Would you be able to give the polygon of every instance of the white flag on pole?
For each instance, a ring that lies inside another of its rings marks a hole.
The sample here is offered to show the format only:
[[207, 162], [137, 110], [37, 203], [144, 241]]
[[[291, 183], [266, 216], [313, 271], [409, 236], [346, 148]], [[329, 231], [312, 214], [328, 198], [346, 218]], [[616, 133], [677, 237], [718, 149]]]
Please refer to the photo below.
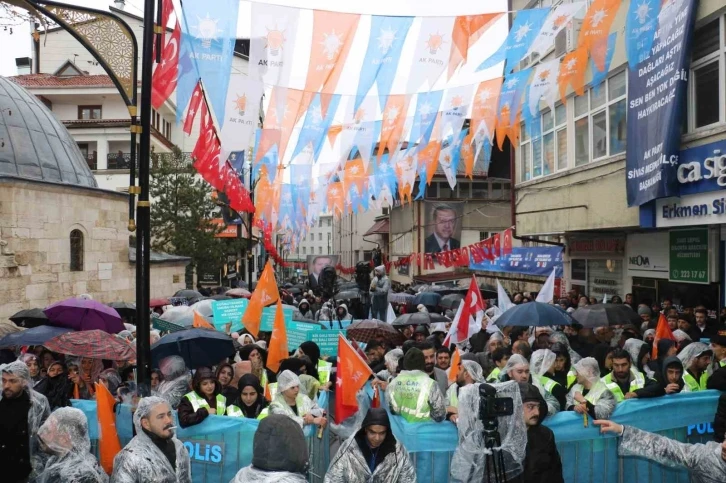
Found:
[[556, 269], [553, 268], [553, 271], [547, 279], [542, 289], [538, 294], [535, 301], [545, 303], [549, 303], [553, 300], [554, 296], [555, 277]]

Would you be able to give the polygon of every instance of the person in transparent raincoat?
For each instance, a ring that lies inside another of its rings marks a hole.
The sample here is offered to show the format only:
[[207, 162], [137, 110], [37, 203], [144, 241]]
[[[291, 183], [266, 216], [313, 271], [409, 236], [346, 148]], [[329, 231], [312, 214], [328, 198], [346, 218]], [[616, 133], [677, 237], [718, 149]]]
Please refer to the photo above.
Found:
[[121, 451], [115, 458], [110, 483], [191, 483], [191, 472], [190, 459], [187, 449], [174, 435], [174, 423], [170, 406], [166, 400], [154, 396], [141, 399], [133, 416], [133, 421], [137, 434]]
[[[488, 479], [485, 472], [491, 472], [493, 468], [486, 457], [491, 451], [486, 449], [483, 434], [483, 424], [479, 416], [480, 404], [479, 382], [462, 387], [459, 396], [459, 418], [457, 422], [458, 444], [451, 462], [451, 481], [457, 483], [479, 483]], [[505, 383], [489, 385], [496, 390], [496, 397], [507, 397], [512, 399], [513, 407], [513, 415], [497, 417], [498, 431], [501, 438], [501, 444], [497, 450], [497, 460], [500, 453], [504, 460], [504, 471], [508, 481], [514, 481], [524, 470], [523, 463], [526, 455], [527, 437], [527, 429], [523, 416], [523, 406], [518, 382], [510, 381]], [[490, 473], [493, 479], [494, 474]]]
[[21, 361], [15, 361], [2, 367], [3, 390], [0, 399], [0, 418], [4, 420], [10, 418], [16, 421], [25, 414], [18, 414], [11, 406], [25, 411], [16, 404], [28, 404], [27, 415], [27, 441], [18, 431], [26, 432], [25, 428], [10, 421], [3, 421], [0, 437], [0, 452], [3, 461], [11, 457], [17, 478], [4, 472], [3, 478], [22, 479], [27, 476], [29, 481], [33, 481], [42, 470], [45, 464], [46, 456], [39, 448], [37, 434], [40, 427], [51, 413], [47, 398], [33, 389], [33, 382], [27, 365]]
[[[524, 357], [518, 354], [513, 354], [509, 359], [503, 370], [500, 379], [507, 381], [512, 381], [524, 383], [529, 383], [533, 379], [530, 375], [530, 364]], [[559, 403], [556, 397], [550, 393], [546, 391], [543, 387], [537, 386], [541, 393], [547, 405], [548, 410], [548, 414], [555, 414], [559, 409]], [[541, 363], [539, 368], [541, 370]]]
[[573, 366], [577, 375], [577, 383], [573, 385], [568, 394], [566, 405], [568, 410], [573, 410], [581, 414], [586, 412], [594, 419], [604, 419], [609, 417], [615, 409], [617, 404], [615, 397], [600, 378], [600, 372], [597, 360], [591, 357], [586, 357]]
[[108, 483], [108, 477], [95, 458], [91, 453], [91, 443], [89, 438], [88, 423], [86, 416], [81, 410], [69, 407], [63, 407], [55, 410], [38, 430], [38, 437], [42, 450], [51, 455], [46, 464], [45, 468], [37, 479], [37, 483], [59, 483], [63, 482], [82, 483]]
[[253, 439], [253, 451], [252, 464], [239, 470], [230, 483], [307, 483], [306, 474], [308, 466], [308, 450], [304, 435], [299, 425], [287, 416], [272, 414], [261, 421]]
[[324, 483], [416, 483], [416, 472], [406, 449], [393, 435], [388, 414], [384, 408], [373, 408], [368, 410], [359, 430], [341, 445], [326, 474]]
[[191, 388], [191, 377], [185, 363], [183, 357], [176, 356], [169, 356], [161, 360], [159, 364], [159, 369], [163, 376], [163, 381], [158, 385], [157, 389], [153, 395], [163, 398], [171, 405], [172, 409], [176, 409], [184, 396], [188, 393]]
[[554, 365], [557, 355], [549, 349], [538, 349], [531, 355], [530, 365], [533, 385], [535, 385], [543, 396], [548, 406], [548, 416], [552, 416], [563, 409], [565, 405], [567, 392], [565, 387], [554, 380]]
[[397, 375], [397, 369], [399, 364], [399, 360], [403, 357], [403, 351], [397, 348], [385, 353], [384, 359], [386, 368], [380, 371], [376, 375], [377, 378], [383, 381], [387, 384]]
[[690, 483], [721, 483], [726, 481], [726, 441], [720, 443], [712, 441], [702, 444], [691, 444], [683, 443], [629, 426], [624, 426], [608, 420], [597, 420], [593, 423], [599, 426], [602, 433], [610, 432], [620, 436], [619, 452], [620, 456], [639, 456], [670, 467], [686, 467], [690, 472]]
[[571, 348], [569, 340], [567, 336], [564, 332], [557, 331], [550, 334], [549, 338], [550, 344], [559, 343], [563, 344], [567, 349], [570, 356], [570, 361], [572, 365], [578, 362], [582, 359], [582, 356], [577, 352]]
[[306, 425], [313, 424], [324, 427], [327, 423], [323, 410], [307, 396], [304, 394], [300, 393], [300, 379], [291, 370], [285, 370], [277, 377], [278, 387], [278, 392], [269, 407], [270, 414], [279, 414], [287, 416], [294, 420], [302, 428]]

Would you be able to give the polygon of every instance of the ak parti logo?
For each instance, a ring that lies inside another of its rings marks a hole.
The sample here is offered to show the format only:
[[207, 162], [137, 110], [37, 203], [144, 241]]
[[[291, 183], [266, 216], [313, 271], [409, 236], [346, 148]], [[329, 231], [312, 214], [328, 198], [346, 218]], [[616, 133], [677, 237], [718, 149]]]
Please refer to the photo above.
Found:
[[431, 55], [437, 55], [438, 52], [442, 47], [445, 42], [444, 40], [444, 36], [438, 32], [429, 35], [429, 38], [426, 44], [428, 48]]
[[284, 33], [276, 27], [273, 29], [269, 29], [265, 38], [266, 40], [266, 47], [269, 51], [270, 55], [274, 56], [278, 56], [280, 52], [284, 47], [286, 40]]

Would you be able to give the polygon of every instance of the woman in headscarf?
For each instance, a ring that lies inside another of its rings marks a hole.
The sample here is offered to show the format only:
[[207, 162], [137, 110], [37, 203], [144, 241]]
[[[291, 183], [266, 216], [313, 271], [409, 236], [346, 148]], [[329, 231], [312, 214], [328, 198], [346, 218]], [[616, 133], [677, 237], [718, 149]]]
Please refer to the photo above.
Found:
[[242, 411], [243, 417], [253, 419], [262, 419], [268, 415], [268, 403], [264, 396], [264, 390], [260, 385], [259, 379], [254, 374], [245, 374], [239, 380], [238, 385], [240, 392], [238, 408]]
[[221, 388], [222, 393], [228, 401], [235, 401], [239, 396], [239, 392], [238, 388], [231, 385], [234, 378], [234, 369], [231, 364], [224, 362], [217, 367], [216, 375], [217, 381]]
[[551, 378], [568, 390], [576, 381], [576, 373], [572, 367], [572, 363], [570, 357], [570, 353], [564, 344], [557, 342], [552, 345], [550, 350], [555, 353], [556, 357], [553, 368], [554, 370], [554, 374]]
[[565, 333], [557, 331], [550, 334], [549, 339], [550, 344], [560, 343], [564, 345], [567, 349], [569, 353], [569, 357], [571, 364], [575, 364], [582, 358], [580, 354], [575, 351], [571, 348], [569, 339]]
[[250, 361], [252, 368], [252, 374], [258, 377], [263, 388], [276, 381], [275, 373], [266, 368], [267, 352], [256, 344], [247, 344], [240, 348], [239, 352], [240, 360], [243, 361]]
[[153, 369], [151, 372], [151, 390], [154, 391], [158, 389], [158, 386], [162, 380], [162, 376], [161, 372], [157, 369]]
[[320, 379], [317, 366], [320, 360], [321, 353], [318, 345], [314, 342], [310, 341], [306, 341], [301, 344], [298, 349], [297, 354], [298, 356], [305, 355], [308, 357], [311, 363], [311, 367], [308, 367], [307, 374], [316, 378], [316, 379]]
[[20, 358], [21, 361], [26, 364], [30, 373], [31, 383], [33, 387], [38, 384], [42, 378], [40, 364], [38, 358], [35, 354], [29, 353], [24, 353]]
[[210, 368], [203, 367], [198, 369], [194, 375], [192, 385], [192, 391], [186, 394], [181, 400], [178, 406], [178, 417], [180, 426], [183, 428], [199, 424], [211, 414], [215, 414], [221, 416], [226, 414], [228, 409], [226, 398], [222, 395], [220, 386], [216, 379], [214, 372]]
[[51, 412], [58, 408], [71, 406], [70, 400], [73, 390], [73, 386], [65, 372], [65, 367], [60, 361], [54, 361], [49, 365], [46, 376], [36, 385], [34, 389], [44, 395], [48, 400]]

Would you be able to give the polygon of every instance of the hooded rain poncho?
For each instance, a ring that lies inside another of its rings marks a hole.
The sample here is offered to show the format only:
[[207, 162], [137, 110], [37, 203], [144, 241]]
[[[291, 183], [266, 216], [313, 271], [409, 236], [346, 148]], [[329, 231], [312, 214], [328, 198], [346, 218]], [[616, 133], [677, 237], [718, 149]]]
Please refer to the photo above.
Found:
[[399, 361], [403, 356], [403, 351], [397, 348], [390, 351], [385, 354], [384, 358], [386, 369], [380, 371], [375, 375], [380, 379], [389, 382], [395, 377], [399, 363]]
[[79, 409], [67, 407], [63, 407], [54, 411], [38, 431], [38, 437], [53, 455], [48, 460], [44, 470], [38, 478], [37, 483], [54, 483], [61, 482], [84, 483], [108, 483], [108, 477], [92, 454], [87, 419], [84, 413]]
[[[14, 375], [23, 380], [24, 390], [29, 393], [31, 404], [28, 413], [28, 430], [30, 437], [29, 445], [32, 470], [29, 480], [32, 481], [39, 473], [42, 469], [45, 463], [46, 457], [39, 449], [37, 433], [39, 429], [51, 413], [48, 401], [46, 397], [32, 389], [33, 384], [28, 367], [24, 362], [19, 361], [15, 361], [2, 367], [2, 372]], [[0, 392], [0, 401], [2, 398], [2, 392]]]
[[[629, 338], [631, 339], [626, 340], [622, 348], [629, 353], [631, 357], [632, 365], [636, 367], [640, 371], [644, 371], [645, 369], [642, 364], [641, 361], [643, 350], [643, 346], [648, 345], [642, 340], [634, 338]], [[648, 377], [652, 377], [653, 371], [648, 367]]]
[[300, 387], [300, 381], [299, 377], [289, 370], [284, 370], [278, 377], [278, 393], [270, 404], [269, 408], [270, 414], [279, 414], [287, 416], [294, 420], [302, 428], [304, 424], [303, 419], [304, 415], [310, 413], [315, 417], [319, 417], [323, 415], [323, 410], [307, 396], [301, 392], [296, 397], [297, 414], [293, 409], [285, 400], [283, 393], [286, 390], [296, 386]]
[[155, 406], [169, 403], [164, 399], [154, 396], [141, 399], [133, 416], [133, 420], [136, 431], [136, 435], [115, 457], [111, 479], [111, 483], [145, 483], [149, 482], [166, 483], [191, 483], [191, 470], [189, 454], [183, 444], [174, 435], [171, 439], [176, 449], [176, 468], [172, 468], [171, 464], [166, 456], [143, 429], [141, 420], [149, 415]]
[[588, 409], [592, 406], [593, 417], [597, 419], [607, 419], [615, 409], [617, 403], [614, 396], [601, 380], [598, 362], [593, 357], [588, 357], [581, 360], [573, 366], [577, 374], [587, 379], [592, 385], [589, 391], [585, 395], [585, 389], [583, 385], [579, 383], [574, 384], [567, 395], [567, 399], [566, 406], [569, 408], [577, 404], [574, 398], [576, 392], [581, 393], [587, 400], [589, 395], [591, 399], [595, 400], [594, 404], [589, 400]]
[[721, 455], [722, 451], [721, 444], [713, 441], [703, 444], [690, 444], [678, 442], [663, 436], [654, 434], [625, 425], [619, 448], [619, 455], [624, 456], [638, 456], [649, 459], [670, 467], [686, 467], [690, 472], [690, 482], [695, 483], [716, 483], [723, 482], [726, 474], [726, 462]]
[[[391, 430], [390, 421], [384, 408], [376, 408], [368, 411], [360, 429], [340, 446], [325, 476], [324, 483], [416, 483], [416, 471], [404, 446], [396, 440]], [[365, 428], [372, 425], [379, 425], [387, 428], [386, 436], [383, 442], [375, 451], [369, 448], [365, 432]], [[371, 471], [371, 462], [375, 462], [373, 471]]]
[[562, 405], [557, 396], [553, 395], [553, 390], [558, 390], [564, 403], [564, 388], [558, 384], [559, 388], [554, 387], [550, 390], [547, 389], [542, 379], [553, 365], [556, 359], [556, 354], [548, 349], [540, 349], [533, 352], [530, 362], [530, 371], [533, 385], [537, 387], [547, 404], [548, 410], [548, 417], [553, 415], [562, 410]]
[[557, 331], [549, 335], [550, 343], [552, 344], [556, 343], [560, 343], [567, 347], [568, 352], [570, 356], [571, 363], [574, 364], [583, 358], [581, 355], [571, 348], [569, 340], [565, 333]]
[[161, 360], [159, 364], [159, 368], [163, 376], [163, 381], [158, 385], [157, 389], [153, 395], [165, 399], [170, 405], [172, 409], [176, 409], [184, 396], [190, 389], [191, 378], [183, 358], [175, 355], [169, 356]]
[[693, 361], [695, 359], [707, 351], [712, 351], [710, 347], [706, 344], [701, 342], [693, 342], [684, 348], [677, 356], [683, 364], [684, 370], [688, 370], [689, 367]]

